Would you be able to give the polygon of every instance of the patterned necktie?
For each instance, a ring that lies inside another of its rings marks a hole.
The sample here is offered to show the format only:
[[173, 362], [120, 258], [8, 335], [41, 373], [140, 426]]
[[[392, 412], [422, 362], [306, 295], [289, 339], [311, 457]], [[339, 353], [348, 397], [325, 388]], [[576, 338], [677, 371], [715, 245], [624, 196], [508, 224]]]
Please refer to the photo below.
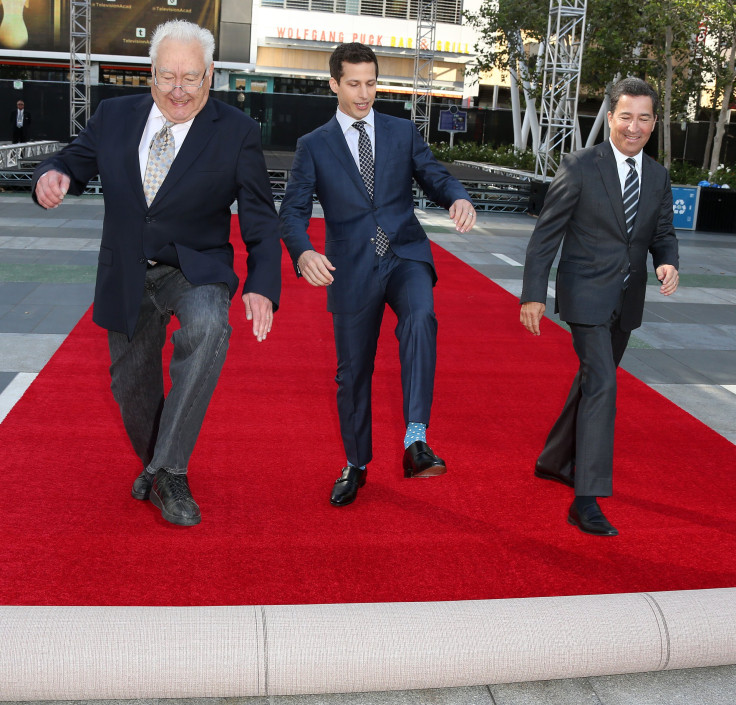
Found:
[[[358, 147], [360, 168], [360, 172], [370, 198], [373, 200], [374, 188], [374, 164], [370, 140], [366, 132], [364, 120], [353, 123], [353, 127], [359, 132]], [[383, 256], [389, 248], [389, 241], [387, 236], [380, 226], [377, 226], [376, 241], [376, 252], [379, 256]]]
[[144, 191], [147, 204], [150, 206], [167, 175], [175, 155], [175, 145], [171, 127], [174, 123], [167, 120], [164, 126], [154, 137], [151, 143], [144, 181]]
[[627, 234], [629, 238], [631, 237], [637, 212], [639, 196], [639, 179], [636, 167], [636, 163], [634, 159], [630, 157], [625, 160], [630, 169], [625, 181], [623, 196], [623, 201]]

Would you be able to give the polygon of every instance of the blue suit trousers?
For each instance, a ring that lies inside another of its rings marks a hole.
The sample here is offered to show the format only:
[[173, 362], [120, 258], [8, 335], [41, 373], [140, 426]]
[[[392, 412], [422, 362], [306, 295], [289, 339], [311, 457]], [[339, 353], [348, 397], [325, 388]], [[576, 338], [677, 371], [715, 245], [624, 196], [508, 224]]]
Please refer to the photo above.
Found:
[[365, 465], [372, 459], [372, 378], [380, 329], [386, 304], [393, 310], [398, 319], [395, 331], [399, 344], [404, 421], [429, 424], [435, 376], [437, 323], [433, 302], [433, 271], [428, 263], [400, 258], [390, 251], [382, 257], [377, 256], [369, 291], [365, 292], [365, 305], [355, 313], [332, 313], [337, 357], [337, 404], [342, 438], [348, 463], [359, 467]]

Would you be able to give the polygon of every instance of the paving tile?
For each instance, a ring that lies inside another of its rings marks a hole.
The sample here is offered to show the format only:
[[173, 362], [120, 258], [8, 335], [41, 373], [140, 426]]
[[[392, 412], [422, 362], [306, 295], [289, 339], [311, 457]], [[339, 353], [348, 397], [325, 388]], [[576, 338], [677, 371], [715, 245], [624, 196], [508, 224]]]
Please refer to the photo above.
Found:
[[712, 383], [722, 385], [736, 383], [736, 352], [732, 350], [707, 350], [691, 348], [689, 349], [674, 349], [668, 350], [668, 355], [682, 364], [700, 372], [709, 379]]
[[41, 304], [88, 305], [92, 303], [94, 292], [94, 285], [84, 283], [80, 284], [70, 283], [41, 283], [20, 303], [27, 304]]
[[730, 304], [706, 303], [702, 304], [692, 303], [678, 303], [676, 307], [658, 302], [648, 302], [645, 307], [644, 322], [691, 323], [714, 325], [727, 325], [736, 326], [736, 306]]
[[16, 282], [8, 282], [0, 281], [0, 301], [6, 305], [16, 305], [30, 294], [38, 286], [37, 282], [28, 281]]
[[718, 668], [693, 669], [602, 677], [598, 677], [589, 679], [599, 698], [602, 705], [734, 705], [736, 701], [736, 666], [726, 666]]
[[736, 394], [720, 386], [691, 384], [651, 384], [650, 386], [674, 403], [687, 411], [706, 425], [727, 439], [732, 443], [736, 444]]
[[91, 304], [91, 296], [90, 301], [85, 304], [62, 306], [54, 306], [49, 309], [46, 316], [37, 324], [33, 331], [34, 333], [49, 334], [62, 334], [67, 335], [76, 325], [89, 308]]
[[96, 266], [86, 265], [66, 264], [30, 263], [25, 264], [0, 262], [0, 282], [46, 282], [93, 283], [96, 278]]
[[626, 350], [620, 367], [647, 384], [712, 384], [713, 380], [709, 378], [704, 374], [672, 357], [671, 351], [664, 351], [651, 348], [638, 348], [630, 345]]
[[37, 326], [49, 313], [50, 306], [46, 305], [32, 304], [28, 304], [21, 302], [0, 318], [0, 333], [32, 333]]
[[[517, 300], [521, 290], [522, 278], [522, 273], [521, 268], [513, 267], [507, 264], [496, 264], [492, 262], [489, 264], [479, 264], [473, 265], [475, 269], [499, 285], [500, 280], [511, 280], [518, 282], [518, 292], [513, 296]], [[510, 276], [516, 273], [517, 275], [515, 280]], [[514, 302], [518, 305], [518, 301]]]
[[86, 251], [99, 250], [101, 238], [88, 237], [82, 238], [77, 236], [79, 230], [75, 230], [67, 236], [61, 232], [55, 238], [39, 237], [34, 229], [30, 234], [25, 235], [16, 231], [12, 237], [6, 237], [0, 245], [4, 257], [5, 252], [11, 250], [49, 250]]
[[665, 323], [643, 323], [642, 327], [635, 331], [635, 335], [640, 339], [658, 349], [674, 349], [672, 348], [706, 350], [710, 349], [723, 350], [736, 350], [736, 326], [718, 325], [684, 324], [672, 325]]
[[39, 372], [45, 365], [67, 336], [59, 334], [34, 334], [0, 333], [0, 365], [8, 371], [27, 372]]
[[488, 686], [493, 697], [494, 705], [602, 705], [601, 701], [596, 694], [587, 679], [565, 679], [557, 680], [495, 685]]
[[485, 686], [455, 688], [363, 693], [330, 694], [291, 696], [271, 696], [269, 705], [495, 705], [488, 690]]
[[[16, 372], [12, 371], [0, 371], [0, 394], [16, 376]], [[0, 365], [2, 365], [1, 361]]]

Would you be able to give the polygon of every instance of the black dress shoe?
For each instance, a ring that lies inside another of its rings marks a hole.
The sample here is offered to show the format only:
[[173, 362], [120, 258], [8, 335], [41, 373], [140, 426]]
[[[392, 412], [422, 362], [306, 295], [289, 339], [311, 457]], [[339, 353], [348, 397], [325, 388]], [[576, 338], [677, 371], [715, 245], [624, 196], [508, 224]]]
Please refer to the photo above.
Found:
[[535, 468], [534, 475], [539, 478], [558, 482], [574, 489], [574, 464], [570, 472], [550, 470], [544, 467], [537, 461]]
[[149, 497], [154, 476], [149, 473], [145, 469], [136, 479], [133, 484], [131, 492], [132, 497], [139, 500], [147, 500]]
[[586, 533], [598, 536], [617, 536], [619, 532], [615, 527], [613, 527], [603, 514], [597, 503], [589, 506], [579, 513], [574, 501], [570, 508], [568, 518], [568, 523], [577, 527], [582, 531]]
[[404, 477], [408, 478], [415, 477], [427, 477], [440, 475], [446, 473], [446, 466], [445, 461], [435, 455], [431, 448], [424, 441], [418, 440], [407, 447], [403, 456], [403, 461]]
[[345, 506], [351, 503], [356, 499], [359, 488], [364, 486], [366, 482], [367, 470], [350, 465], [343, 468], [341, 477], [336, 480], [331, 494], [330, 503], [334, 506]]
[[193, 498], [189, 486], [186, 474], [174, 474], [160, 468], [154, 478], [150, 495], [151, 502], [161, 510], [164, 519], [177, 525], [190, 526], [198, 524], [201, 520], [200, 510]]

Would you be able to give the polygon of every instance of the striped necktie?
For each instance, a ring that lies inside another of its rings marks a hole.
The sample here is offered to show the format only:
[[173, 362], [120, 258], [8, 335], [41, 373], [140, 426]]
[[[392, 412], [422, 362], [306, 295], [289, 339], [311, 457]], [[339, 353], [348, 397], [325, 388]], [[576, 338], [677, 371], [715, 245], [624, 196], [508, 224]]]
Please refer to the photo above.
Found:
[[[353, 123], [353, 127], [359, 132], [358, 147], [360, 170], [361, 175], [371, 200], [373, 200], [374, 190], [374, 163], [370, 139], [366, 133], [364, 120]], [[383, 256], [389, 248], [389, 241], [387, 236], [380, 226], [377, 226], [376, 239], [376, 252], [379, 256]]]
[[625, 160], [629, 168], [629, 172], [626, 177], [623, 194], [623, 201], [627, 234], [630, 239], [637, 214], [639, 195], [639, 178], [635, 161], [631, 156]]

